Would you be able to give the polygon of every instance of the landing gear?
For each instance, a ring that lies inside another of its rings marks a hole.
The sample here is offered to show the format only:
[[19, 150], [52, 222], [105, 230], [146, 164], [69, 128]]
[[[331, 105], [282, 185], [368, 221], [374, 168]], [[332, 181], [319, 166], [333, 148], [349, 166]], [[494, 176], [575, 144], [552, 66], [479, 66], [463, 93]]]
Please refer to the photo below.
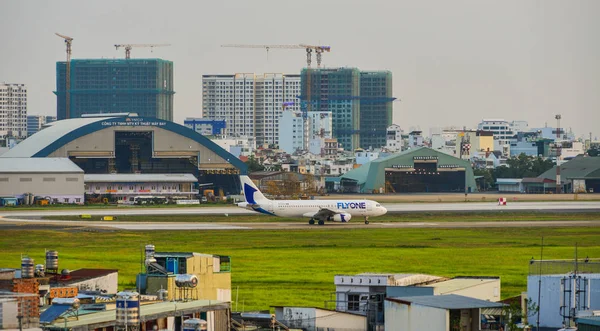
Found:
[[318, 225], [323, 225], [326, 223], [322, 220], [319, 220], [318, 223]]
[[365, 224], [369, 224], [368, 216], [365, 216], [365, 221], [364, 222]]
[[311, 218], [308, 223], [311, 225], [314, 225], [315, 224], [315, 220]]

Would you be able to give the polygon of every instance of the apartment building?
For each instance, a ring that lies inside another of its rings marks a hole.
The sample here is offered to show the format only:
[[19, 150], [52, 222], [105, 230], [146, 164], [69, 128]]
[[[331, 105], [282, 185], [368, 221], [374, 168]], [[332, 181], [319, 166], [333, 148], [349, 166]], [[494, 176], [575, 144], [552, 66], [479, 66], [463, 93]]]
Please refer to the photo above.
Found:
[[25, 84], [20, 84], [0, 83], [0, 139], [4, 140], [8, 138], [13, 138], [22, 139], [27, 137], [27, 88]]
[[279, 136], [279, 122], [283, 109], [300, 111], [300, 104], [297, 98], [300, 93], [300, 76], [275, 73], [259, 75], [252, 73], [238, 73], [223, 75], [203, 75], [203, 105], [202, 110], [203, 118], [226, 121], [228, 135], [235, 137], [255, 137], [258, 146], [277, 144]]

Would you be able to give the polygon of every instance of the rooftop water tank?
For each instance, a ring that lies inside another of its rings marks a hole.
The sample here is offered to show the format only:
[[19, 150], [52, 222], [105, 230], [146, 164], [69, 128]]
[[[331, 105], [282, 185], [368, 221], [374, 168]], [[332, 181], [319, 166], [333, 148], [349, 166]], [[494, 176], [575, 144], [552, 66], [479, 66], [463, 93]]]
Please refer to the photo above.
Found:
[[69, 305], [74, 308], [78, 308], [80, 305], [80, 300], [76, 298], [55, 298], [53, 299], [52, 300], [52, 305]]
[[206, 331], [207, 329], [207, 323], [205, 320], [194, 318], [186, 320], [183, 323], [183, 331]]
[[42, 264], [37, 264], [35, 267], [35, 275], [39, 277], [43, 277], [45, 273], [45, 266]]
[[118, 326], [122, 326], [139, 324], [140, 320], [139, 311], [139, 293], [132, 291], [123, 291], [118, 293], [117, 292], [116, 307], [116, 321]]
[[154, 259], [155, 251], [155, 246], [151, 244], [149, 244], [145, 246], [145, 264], [147, 265], [151, 263], [155, 263], [156, 261], [155, 257]]
[[70, 274], [70, 270], [68, 269], [64, 269], [61, 271], [61, 275], [64, 276], [69, 276]]
[[23, 257], [21, 261], [21, 277], [24, 278], [33, 278], [35, 269], [34, 266], [34, 260], [31, 258], [27, 257]]
[[196, 275], [190, 274], [178, 274], [180, 275], [176, 275], [175, 282], [176, 286], [178, 287], [191, 288], [195, 288], [198, 284], [198, 278]]
[[46, 269], [54, 270], [58, 270], [58, 252], [54, 250], [51, 250], [46, 252]]

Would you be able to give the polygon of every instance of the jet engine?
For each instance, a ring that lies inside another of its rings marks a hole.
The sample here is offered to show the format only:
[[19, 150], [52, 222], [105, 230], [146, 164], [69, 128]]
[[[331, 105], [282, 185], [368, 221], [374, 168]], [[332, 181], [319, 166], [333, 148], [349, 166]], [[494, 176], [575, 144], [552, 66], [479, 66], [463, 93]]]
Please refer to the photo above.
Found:
[[338, 222], [349, 222], [352, 216], [350, 215], [352, 214], [344, 213], [341, 213], [333, 215], [333, 221]]

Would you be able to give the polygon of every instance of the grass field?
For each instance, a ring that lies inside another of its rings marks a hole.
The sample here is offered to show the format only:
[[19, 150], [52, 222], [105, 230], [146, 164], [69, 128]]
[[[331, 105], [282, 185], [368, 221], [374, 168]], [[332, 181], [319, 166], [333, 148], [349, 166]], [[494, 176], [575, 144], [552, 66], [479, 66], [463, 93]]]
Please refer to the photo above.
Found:
[[27, 254], [38, 263], [43, 261], [45, 248], [59, 250], [60, 268], [117, 268], [120, 274], [120, 287], [133, 287], [135, 274], [140, 270], [140, 251], [143, 244], [154, 243], [158, 251], [192, 251], [232, 256], [233, 300], [239, 285], [239, 310], [267, 309], [272, 305], [297, 305], [322, 306], [334, 290], [333, 277], [337, 274], [352, 274], [365, 272], [402, 273], [425, 273], [444, 276], [469, 275], [502, 276], [502, 297], [513, 296], [525, 290], [529, 259], [533, 257], [539, 258], [541, 236], [545, 238], [544, 257], [548, 259], [573, 258], [574, 244], [578, 244], [580, 256], [600, 257], [600, 228], [507, 228], [461, 229], [329, 229], [315, 227], [301, 230], [197, 231], [166, 231], [130, 232], [124, 231], [94, 232], [68, 229], [48, 231], [42, 230], [2, 230], [0, 238], [0, 267], [18, 267], [21, 253]]
[[[544, 212], [511, 211], [505, 212], [491, 211], [489, 212], [418, 212], [398, 213], [388, 214], [383, 216], [371, 218], [371, 222], [422, 222], [426, 221], [441, 222], [496, 221], [551, 221], [556, 220], [565, 221], [576, 220], [580, 221], [585, 220], [598, 220], [600, 217], [597, 212]], [[307, 222], [303, 219], [293, 219], [278, 217], [270, 217], [256, 213], [253, 215], [246, 215], [239, 217], [220, 215], [118, 215], [118, 221], [125, 222], [234, 222], [238, 223], [265, 222]], [[60, 220], [83, 221], [79, 216], [55, 216], [44, 216], [42, 219]], [[95, 221], [100, 221], [103, 216], [99, 215], [84, 220]], [[351, 219], [352, 222], [362, 222], [361, 218]]]

